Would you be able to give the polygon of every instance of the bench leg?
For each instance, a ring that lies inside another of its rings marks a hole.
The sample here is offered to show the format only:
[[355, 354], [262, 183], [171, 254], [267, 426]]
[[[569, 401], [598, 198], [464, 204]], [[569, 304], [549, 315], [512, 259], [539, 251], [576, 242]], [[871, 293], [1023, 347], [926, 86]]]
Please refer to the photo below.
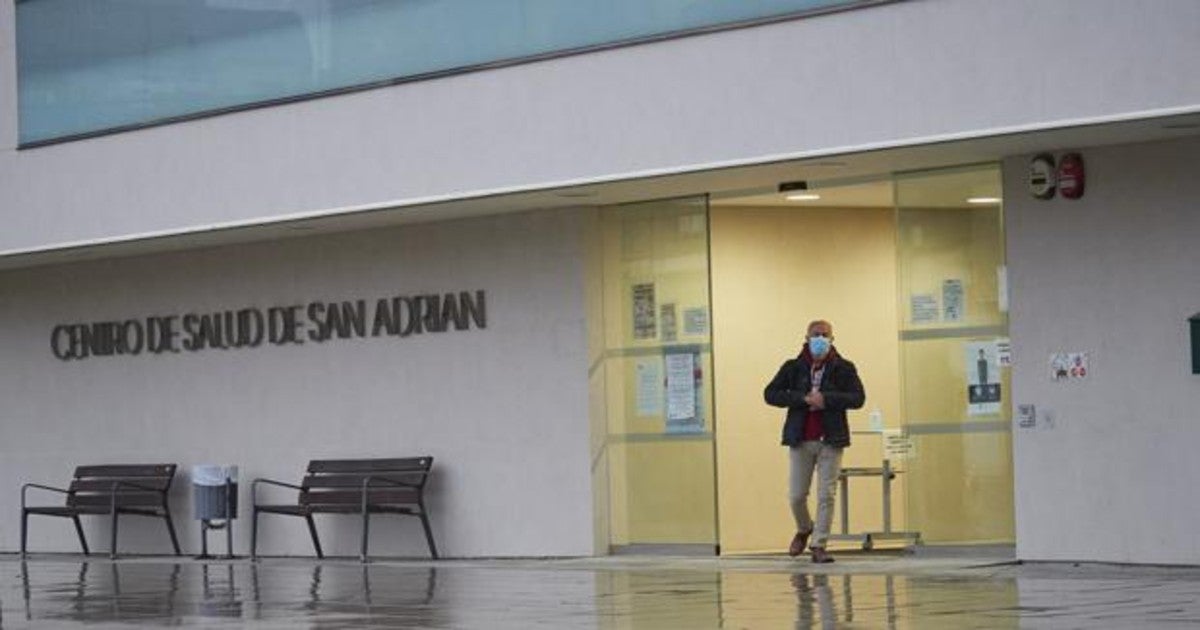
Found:
[[173, 547], [175, 555], [178, 556], [182, 555], [181, 551], [169, 508], [164, 503], [164, 516]]
[[88, 547], [81, 523], [78, 515], [74, 515], [72, 518], [83, 552], [85, 556], [90, 555], [90, 551]]
[[365, 563], [367, 562], [369, 525], [369, 511], [364, 510], [362, 515], [363, 519], [362, 528], [362, 535], [360, 557], [361, 562]]
[[111, 540], [110, 553], [110, 559], [116, 559], [117, 555], [118, 525], [118, 520], [119, 512], [113, 508], [112, 513]]
[[250, 555], [252, 562], [257, 560], [256, 548], [257, 544], [257, 525], [258, 511], [256, 505], [252, 510], [251, 530], [250, 551]]
[[324, 556], [318, 537], [314, 522], [311, 514], [306, 514], [305, 516], [312, 541], [318, 558], [323, 560]]
[[431, 528], [423, 502], [419, 503], [420, 512], [419, 515], [424, 531], [432, 558], [434, 559], [438, 559], [438, 555]]
[[20, 556], [23, 560], [26, 556], [27, 550], [27, 532], [28, 512], [22, 509], [20, 539]]

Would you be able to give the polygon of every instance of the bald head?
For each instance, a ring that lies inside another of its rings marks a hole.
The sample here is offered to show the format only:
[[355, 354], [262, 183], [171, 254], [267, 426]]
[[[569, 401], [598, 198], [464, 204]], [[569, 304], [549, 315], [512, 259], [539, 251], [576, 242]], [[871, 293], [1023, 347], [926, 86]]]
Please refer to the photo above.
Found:
[[832, 326], [827, 320], [819, 319], [809, 323], [806, 330], [806, 338], [814, 336], [823, 336], [830, 339], [833, 339], [833, 331]]

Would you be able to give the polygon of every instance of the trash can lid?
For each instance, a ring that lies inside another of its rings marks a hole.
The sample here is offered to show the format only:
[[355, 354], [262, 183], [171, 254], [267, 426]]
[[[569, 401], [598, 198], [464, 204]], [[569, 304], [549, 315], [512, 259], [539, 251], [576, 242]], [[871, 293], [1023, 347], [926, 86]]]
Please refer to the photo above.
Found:
[[227, 479], [231, 481], [237, 481], [238, 475], [238, 466], [225, 466], [210, 464], [200, 464], [192, 466], [192, 480], [194, 485], [213, 486], [225, 485]]

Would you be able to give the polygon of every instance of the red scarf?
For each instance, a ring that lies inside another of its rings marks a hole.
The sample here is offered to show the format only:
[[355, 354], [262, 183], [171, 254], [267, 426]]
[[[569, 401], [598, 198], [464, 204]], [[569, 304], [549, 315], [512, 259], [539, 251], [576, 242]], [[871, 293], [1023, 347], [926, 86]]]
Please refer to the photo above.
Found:
[[[810, 408], [806, 417], [803, 432], [802, 441], [820, 441], [823, 437], [823, 426], [822, 419], [823, 411]], [[807, 359], [810, 366], [810, 374], [812, 382], [816, 383], [815, 372], [825, 370], [833, 358], [837, 356], [835, 349], [831, 347], [823, 362], [818, 366], [814, 366], [814, 360], [806, 343], [801, 355], [801, 359]], [[825, 373], [822, 372], [822, 380]]]

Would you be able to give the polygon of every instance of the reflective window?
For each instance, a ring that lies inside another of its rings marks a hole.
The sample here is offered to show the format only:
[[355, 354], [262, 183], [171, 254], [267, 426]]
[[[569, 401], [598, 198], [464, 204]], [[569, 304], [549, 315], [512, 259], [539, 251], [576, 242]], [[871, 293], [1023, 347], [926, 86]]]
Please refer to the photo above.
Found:
[[24, 0], [17, 3], [17, 45], [21, 140], [24, 144], [261, 103], [528, 58], [731, 23], [791, 15], [843, 5], [875, 4], [878, 0], [370, 0]]

